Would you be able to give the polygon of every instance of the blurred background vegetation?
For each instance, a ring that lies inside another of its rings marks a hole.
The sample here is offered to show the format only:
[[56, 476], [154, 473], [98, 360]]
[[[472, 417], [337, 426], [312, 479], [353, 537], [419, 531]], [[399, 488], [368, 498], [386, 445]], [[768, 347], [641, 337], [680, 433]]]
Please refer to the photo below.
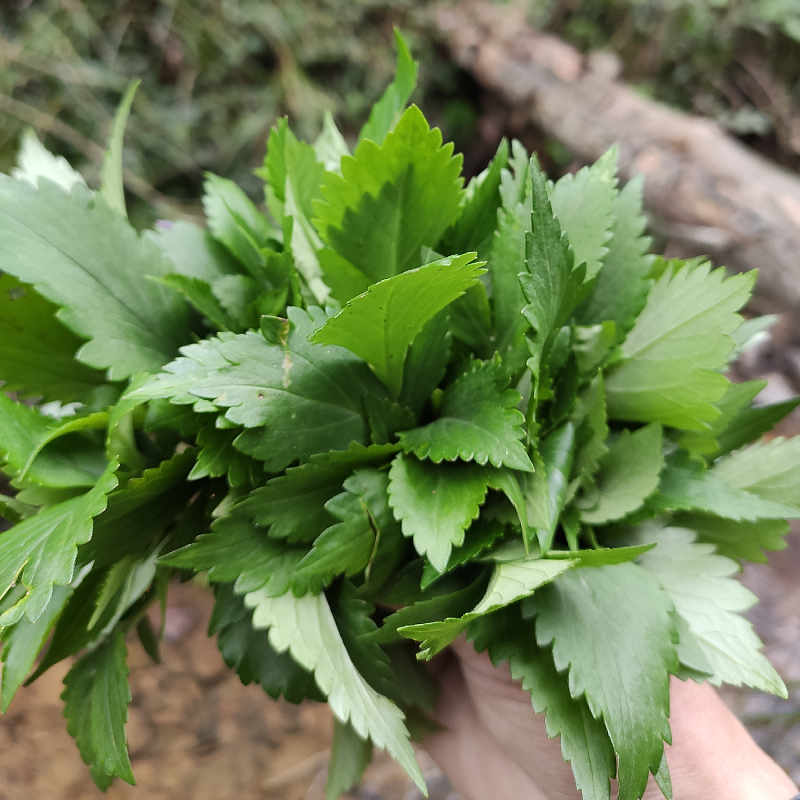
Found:
[[[103, 146], [120, 93], [132, 78], [142, 78], [128, 128], [125, 154], [133, 222], [144, 226], [158, 216], [196, 215], [204, 170], [232, 178], [256, 198], [261, 184], [252, 172], [262, 159], [267, 131], [276, 118], [287, 113], [299, 134], [312, 138], [319, 130], [323, 110], [331, 109], [346, 136], [353, 136], [393, 73], [392, 25], [402, 26], [421, 65], [420, 86], [413, 98], [466, 156], [470, 173], [483, 167], [503, 134], [522, 135], [528, 145], [547, 152], [552, 169], [565, 168], [571, 157], [559, 146], [517, 126], [512, 115], [451, 64], [429, 18], [434, 2], [405, 0], [5, 0], [0, 6], [0, 170], [11, 169], [22, 130], [33, 126], [50, 150], [64, 155], [93, 182], [98, 174]], [[800, 168], [800, 0], [507, 0], [524, 6], [532, 21], [586, 50], [605, 49], [620, 55], [624, 78], [654, 98], [709, 116], [787, 167]]]

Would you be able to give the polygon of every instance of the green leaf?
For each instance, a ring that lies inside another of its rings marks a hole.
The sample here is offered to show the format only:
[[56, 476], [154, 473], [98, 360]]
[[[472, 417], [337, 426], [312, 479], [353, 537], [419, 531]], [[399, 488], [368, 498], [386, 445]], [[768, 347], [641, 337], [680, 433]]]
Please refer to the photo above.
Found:
[[453, 548], [444, 570], [437, 570], [430, 561], [425, 564], [421, 581], [421, 588], [425, 590], [444, 573], [450, 572], [457, 567], [475, 561], [478, 556], [493, 545], [505, 532], [505, 528], [498, 520], [478, 518], [469, 527], [465, 532], [464, 544]]
[[800, 405], [800, 396], [764, 406], [742, 408], [731, 420], [730, 423], [717, 438], [719, 447], [717, 455], [724, 455], [754, 441], [764, 434], [772, 430], [776, 424], [786, 417]]
[[677, 513], [672, 518], [676, 526], [693, 530], [698, 534], [699, 541], [714, 545], [717, 554], [733, 559], [738, 559], [766, 563], [767, 559], [762, 550], [773, 551], [783, 550], [787, 545], [785, 538], [790, 531], [789, 524], [784, 520], [760, 520], [756, 522], [735, 522], [731, 520], [700, 513], [695, 514]]
[[300, 703], [304, 698], [323, 699], [311, 673], [296, 663], [288, 653], [278, 653], [271, 645], [266, 631], [253, 629], [252, 612], [245, 607], [243, 599], [234, 592], [232, 583], [217, 585], [215, 592], [216, 601], [209, 626], [209, 635], [219, 634], [217, 644], [226, 664], [237, 672], [243, 684], [258, 683], [270, 697], [277, 699], [281, 697], [292, 703]]
[[326, 695], [334, 715], [342, 722], [349, 722], [361, 738], [369, 737], [376, 746], [386, 749], [410, 775], [421, 790], [425, 791], [424, 781], [410, 744], [402, 713], [396, 705], [372, 689], [357, 670], [346, 649], [324, 595], [309, 594], [299, 599], [289, 594], [270, 598], [264, 590], [247, 594], [244, 604], [254, 609], [253, 624], [258, 629], [268, 627], [271, 645], [279, 652], [288, 651], [299, 664], [313, 672], [318, 685]]
[[[0, 458], [4, 472], [24, 485], [32, 483], [55, 488], [85, 487], [94, 485], [105, 468], [107, 461], [101, 447], [95, 446], [89, 441], [71, 438], [64, 447], [57, 443], [42, 451], [48, 443], [62, 435], [70, 432], [71, 427], [79, 431], [84, 425], [89, 428], [104, 424], [108, 419], [104, 411], [87, 417], [69, 418], [64, 422], [47, 417], [35, 407], [11, 400], [5, 393], [0, 392]], [[26, 474], [28, 480], [20, 481]]]
[[570, 475], [575, 448], [575, 429], [572, 423], [567, 423], [548, 435], [540, 444], [540, 458], [539, 467], [530, 479], [526, 494], [528, 521], [536, 530], [541, 550], [550, 550], [567, 495]]
[[435, 461], [462, 459], [484, 465], [488, 461], [497, 466], [506, 466], [517, 470], [532, 471], [533, 467], [521, 441], [523, 416], [515, 407], [519, 401], [519, 395], [513, 390], [504, 388], [508, 380], [500, 366], [491, 362], [474, 362], [466, 372], [458, 378], [445, 390], [439, 418], [423, 427], [400, 433], [399, 438], [405, 452]]
[[530, 693], [533, 707], [537, 713], [544, 713], [547, 732], [550, 738], [559, 736], [563, 758], [571, 763], [577, 787], [585, 800], [610, 800], [610, 779], [616, 775], [616, 760], [614, 750], [603, 722], [594, 718], [584, 697], [573, 698], [570, 693], [568, 677], [556, 669], [551, 651], [537, 645], [533, 631], [526, 629], [530, 623], [520, 619], [518, 613], [507, 613], [487, 618], [483, 627], [490, 655], [495, 666], [508, 660], [512, 679], [521, 682], [522, 688]]
[[494, 612], [519, 600], [530, 596], [538, 589], [573, 567], [576, 562], [564, 560], [529, 559], [525, 558], [496, 564], [484, 596], [472, 610], [459, 618], [449, 617], [443, 620], [410, 625], [399, 628], [399, 632], [404, 636], [421, 642], [420, 657], [428, 659], [440, 652], [466, 630], [470, 623], [482, 616]]
[[206, 477], [216, 477], [227, 476], [230, 485], [235, 487], [257, 484], [264, 474], [260, 463], [234, 448], [234, 442], [241, 433], [241, 428], [221, 429], [209, 425], [202, 428], [197, 436], [197, 443], [200, 448], [196, 462], [186, 480], [196, 480]]
[[396, 681], [388, 656], [371, 635], [377, 631], [377, 627], [371, 616], [376, 612], [374, 606], [359, 597], [359, 591], [348, 579], [339, 582], [327, 595], [333, 616], [343, 642], [356, 669], [373, 689], [395, 701], [399, 701], [396, 685]]
[[154, 230], [146, 232], [145, 237], [155, 242], [173, 264], [170, 273], [176, 272], [187, 277], [212, 282], [225, 276], [236, 274], [239, 270], [236, 260], [224, 246], [207, 230], [185, 221], [163, 222]]
[[109, 495], [107, 507], [95, 520], [92, 539], [80, 549], [82, 563], [94, 562], [95, 567], [108, 566], [127, 556], [144, 557], [157, 543], [166, 527], [172, 524], [177, 516], [185, 511], [186, 504], [198, 489], [186, 480], [194, 462], [195, 450], [187, 450], [129, 480]]
[[717, 462], [711, 472], [736, 488], [752, 493], [766, 500], [787, 505], [800, 510], [800, 439], [784, 439], [780, 437], [768, 442], [760, 442], [738, 451]]
[[336, 520], [324, 507], [328, 500], [341, 491], [344, 480], [358, 467], [377, 466], [389, 461], [399, 448], [394, 445], [371, 445], [367, 447], [355, 444], [345, 451], [332, 451], [314, 456], [305, 464], [289, 469], [282, 475], [271, 480], [265, 485], [254, 490], [239, 505], [240, 510], [262, 526], [270, 526], [268, 535], [293, 542], [311, 542]]
[[413, 458], [400, 456], [392, 463], [389, 475], [389, 501], [396, 517], [402, 522], [403, 535], [413, 539], [416, 552], [426, 557], [440, 573], [447, 565], [453, 547], [464, 543], [464, 531], [478, 515], [487, 491], [487, 479], [484, 470], [473, 465], [439, 464], [419, 461]]
[[[641, 556], [640, 565], [658, 579], [672, 602], [677, 612], [684, 620], [713, 670], [712, 682], [718, 684], [723, 682], [739, 686], [743, 684], [784, 697], [788, 696], [783, 681], [760, 651], [761, 644], [750, 623], [737, 613], [746, 610], [756, 602], [756, 597], [731, 576], [740, 571], [736, 562], [715, 554], [711, 545], [694, 543], [694, 532], [676, 528], [664, 528], [655, 531], [658, 541], [658, 547]], [[653, 531], [644, 529], [642, 536], [653, 538]]]
[[362, 398], [368, 392], [383, 394], [381, 386], [364, 363], [343, 348], [310, 344], [307, 337], [327, 320], [322, 309], [312, 307], [308, 312], [295, 308], [288, 309], [289, 319], [278, 345], [270, 345], [260, 333], [250, 332], [237, 336], [223, 335], [183, 349], [184, 357], [170, 364], [159, 380], [134, 393], [141, 398], [168, 398], [177, 404], [193, 403], [197, 411], [224, 409], [226, 419], [247, 429], [235, 441], [237, 449], [264, 461], [267, 471], [280, 471], [296, 459], [304, 460], [315, 453], [346, 449], [351, 442], [367, 443], [369, 439], [368, 425], [364, 417]]
[[[757, 380], [729, 384], [724, 395], [714, 404], [721, 414], [702, 430], [684, 431], [677, 440], [682, 448], [691, 452], [700, 454], [708, 458], [714, 458], [721, 454], [720, 437], [727, 429], [734, 439], [739, 437], [740, 433], [737, 420], [742, 412], [746, 413], [757, 394], [767, 385], [766, 381]], [[751, 441], [747, 438], [744, 443]], [[752, 438], [757, 438], [758, 433]]]
[[639, 545], [608, 548], [584, 549], [575, 551], [569, 550], [551, 550], [546, 553], [546, 559], [567, 559], [574, 560], [580, 567], [603, 566], [625, 563], [634, 559], [656, 546], [656, 542], [651, 542]]
[[61, 698], [65, 701], [64, 714], [67, 719], [67, 730], [75, 739], [84, 762], [90, 766], [92, 776], [98, 787], [105, 791], [116, 776], [133, 786], [135, 782], [128, 755], [125, 728], [131, 696], [128, 680], [127, 653], [123, 633], [118, 630], [107, 642], [84, 656], [72, 668], [64, 680], [65, 688]]
[[527, 324], [522, 312], [525, 300], [520, 283], [519, 276], [526, 268], [525, 259], [525, 238], [530, 229], [531, 208], [523, 206], [520, 202], [514, 209], [500, 209], [498, 216], [498, 224], [493, 238], [488, 261], [489, 272], [492, 280], [493, 324], [497, 342], [497, 351], [505, 358], [514, 344], [518, 341]]
[[555, 668], [561, 671], [569, 668], [569, 690], [573, 698], [585, 694], [594, 719], [603, 718], [618, 758], [619, 800], [631, 800], [642, 796], [650, 772], [656, 773], [661, 762], [664, 740], [669, 741], [669, 674], [676, 671], [678, 664], [672, 638], [671, 603], [659, 584], [648, 572], [631, 563], [611, 566], [585, 568], [566, 573], [534, 595], [532, 604], [536, 610], [536, 638], [540, 648], [552, 643]]
[[388, 134], [382, 147], [367, 139], [362, 140], [353, 156], [342, 158], [342, 175], [327, 172], [322, 192], [324, 199], [315, 204], [317, 218], [315, 224], [323, 241], [374, 283], [421, 265], [420, 253], [423, 246], [435, 246], [443, 233], [456, 219], [462, 194], [460, 175], [462, 156], [452, 156], [452, 143], [442, 147], [441, 133], [436, 129], [431, 130], [419, 109], [413, 106], [403, 114], [394, 131]]
[[310, 588], [319, 591], [322, 582], [317, 579], [297, 576], [295, 572], [297, 565], [306, 553], [306, 548], [292, 548], [283, 543], [269, 538], [250, 520], [243, 516], [234, 514], [217, 520], [212, 526], [212, 532], [200, 535], [194, 543], [168, 554], [160, 559], [159, 563], [173, 568], [207, 572], [208, 580], [213, 583], [235, 582], [235, 591], [240, 594], [250, 591], [260, 590], [272, 596], [280, 596], [291, 589], [301, 595]]
[[3, 271], [30, 285], [47, 300], [61, 307], [57, 318], [78, 336], [89, 340], [77, 351], [76, 358], [88, 366], [107, 370], [110, 380], [122, 380], [138, 372], [155, 371], [174, 356], [179, 346], [190, 339], [185, 303], [171, 291], [146, 278], [152, 276], [162, 277], [175, 270], [153, 241], [139, 236], [130, 225], [101, 198], [76, 185], [71, 196], [45, 181], [38, 192], [28, 185], [0, 179], [0, 225], [4, 232], [0, 246]]
[[611, 230], [617, 194], [616, 189], [616, 172], [617, 150], [615, 145], [592, 165], [581, 169], [574, 175], [567, 173], [555, 185], [550, 195], [550, 203], [562, 230], [566, 234], [573, 253], [575, 264], [586, 263], [586, 278], [591, 280], [601, 269], [608, 250], [607, 245], [612, 235]]
[[658, 423], [653, 423], [632, 433], [627, 429], [623, 431], [610, 447], [609, 452], [600, 459], [597, 480], [599, 495], [597, 502], [581, 510], [581, 522], [592, 525], [599, 525], [618, 520], [639, 509], [659, 485], [659, 478], [664, 462], [662, 450], [662, 429]]
[[395, 78], [372, 109], [369, 117], [359, 133], [359, 142], [368, 139], [380, 145], [397, 123], [400, 116], [416, 86], [418, 71], [418, 64], [412, 57], [407, 44], [398, 27], [394, 31], [397, 50], [397, 64]]
[[203, 205], [211, 232], [247, 270], [253, 277], [262, 277], [266, 263], [266, 256], [263, 249], [275, 232], [264, 215], [260, 213], [254, 204], [234, 182], [206, 172], [204, 186]]
[[0, 640], [3, 644], [0, 659], [2, 663], [2, 679], [0, 683], [0, 711], [6, 712], [12, 699], [28, 675], [51, 633], [61, 612], [74, 588], [74, 581], [73, 585], [55, 587], [52, 595], [42, 615], [34, 623], [23, 616], [14, 626], [0, 630]]
[[642, 212], [642, 198], [643, 178], [637, 175], [618, 193], [612, 215], [611, 238], [606, 244], [608, 251], [603, 260], [603, 264], [590, 295], [578, 309], [575, 316], [584, 325], [597, 324], [610, 320], [614, 322], [619, 343], [631, 328], [645, 305], [650, 284], [648, 279], [653, 257], [647, 254], [651, 239], [644, 235], [646, 219]]
[[480, 579], [464, 587], [453, 590], [453, 584], [446, 582], [427, 593], [417, 593], [421, 598], [391, 614], [384, 619], [381, 627], [369, 637], [380, 645], [403, 640], [399, 632], [400, 628], [425, 624], [453, 618], [460, 620], [461, 616], [469, 611], [481, 597], [487, 581]]
[[225, 310], [216, 296], [210, 283], [199, 278], [176, 274], [170, 274], [159, 280], [161, 284], [173, 289], [183, 295], [190, 304], [213, 325], [215, 330], [230, 331], [236, 331], [238, 327]]
[[779, 519], [799, 517], [800, 513], [790, 506], [764, 499], [756, 494], [737, 488], [729, 483], [715, 471], [706, 470], [700, 465], [678, 463], [669, 464], [660, 481], [658, 494], [653, 497], [649, 504], [656, 512], [677, 510], [706, 512], [717, 516], [738, 521], [754, 521], [760, 519]]
[[585, 266], [574, 264], [573, 253], [548, 200], [544, 177], [536, 162], [532, 160], [530, 169], [533, 189], [532, 202], [531, 233], [526, 234], [526, 272], [521, 273], [519, 278], [527, 303], [522, 312], [532, 328], [536, 338], [533, 347], [534, 358], [541, 358], [546, 355], [555, 335], [569, 317], [580, 300], [585, 273]]
[[400, 403], [411, 409], [415, 414], [419, 415], [435, 390], [444, 378], [450, 357], [452, 339], [449, 329], [447, 310], [436, 315], [426, 323], [414, 339], [406, 355], [403, 378], [403, 385], [399, 399]]
[[124, 217], [128, 217], [124, 194], [123, 169], [123, 144], [125, 128], [135, 94], [141, 82], [139, 78], [129, 84], [116, 110], [109, 137], [109, 141], [103, 162], [101, 173], [101, 185], [100, 192], [111, 208], [115, 210]]
[[17, 165], [11, 172], [11, 176], [16, 180], [26, 182], [38, 188], [39, 179], [43, 177], [59, 186], [67, 192], [71, 191], [72, 187], [77, 184], [85, 185], [85, 181], [81, 174], [72, 168], [68, 161], [62, 156], [56, 156], [49, 152], [39, 141], [33, 129], [28, 128], [23, 133], [20, 139], [20, 146], [17, 156]]
[[330, 109], [326, 109], [323, 113], [323, 126], [322, 131], [314, 144], [315, 159], [322, 164], [325, 170], [340, 173], [341, 158], [346, 155], [350, 155], [350, 150], [344, 138], [337, 127]]
[[355, 786], [361, 779], [372, 758], [373, 749], [371, 741], [360, 736], [349, 722], [344, 723], [334, 718], [330, 760], [325, 790], [326, 800], [335, 800]]
[[84, 342], [58, 321], [55, 315], [58, 308], [9, 275], [0, 275], [0, 380], [4, 381], [4, 392], [16, 391], [24, 396], [40, 395], [45, 402], [55, 400], [65, 403], [84, 398], [97, 387], [105, 383], [104, 374], [76, 361], [74, 355]]
[[502, 171], [507, 166], [509, 149], [507, 140], [503, 138], [496, 154], [487, 168], [471, 180], [465, 192], [461, 212], [456, 222], [443, 236], [436, 250], [445, 254], [458, 254], [476, 251], [481, 258], [485, 256], [497, 226], [499, 209], [501, 204], [500, 186]]
[[480, 262], [474, 262], [474, 253], [439, 260], [418, 269], [403, 273], [373, 285], [367, 293], [354, 299], [339, 313], [313, 334], [311, 341], [319, 344], [338, 345], [347, 348], [367, 362], [381, 381], [385, 382], [393, 397], [399, 396], [403, 378], [403, 369], [407, 352], [411, 342], [429, 320], [474, 284], [482, 273]]
[[118, 483], [114, 474], [118, 465], [111, 463], [92, 490], [75, 498], [59, 503], [16, 525], [0, 537], [0, 596], [4, 595], [15, 583], [22, 582], [28, 591], [15, 605], [0, 617], [0, 625], [8, 624], [19, 619], [24, 612], [32, 623], [41, 616], [50, 600], [54, 586], [67, 586], [73, 579], [78, 546], [89, 540], [92, 534], [92, 520], [106, 508], [108, 494]]
[[665, 425], [682, 429], [701, 430], [706, 422], [713, 421], [720, 413], [712, 404], [724, 395], [729, 382], [720, 374], [712, 371], [724, 365], [734, 343], [730, 335], [740, 325], [741, 317], [736, 313], [748, 298], [755, 276], [752, 272], [725, 278], [722, 268], [711, 272], [708, 264], [666, 272], [651, 291], [644, 309], [621, 347], [622, 360], [606, 374], [606, 392], [608, 411], [610, 418], [647, 422], [660, 421]]

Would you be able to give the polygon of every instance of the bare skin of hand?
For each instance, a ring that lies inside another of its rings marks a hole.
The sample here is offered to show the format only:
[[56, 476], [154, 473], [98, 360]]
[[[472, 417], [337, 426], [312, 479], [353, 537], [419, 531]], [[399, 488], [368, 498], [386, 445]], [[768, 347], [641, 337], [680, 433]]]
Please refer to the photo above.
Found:
[[[462, 638], [443, 657], [436, 670], [444, 689], [435, 715], [445, 729], [429, 736], [424, 745], [465, 800], [581, 800], [570, 766], [563, 761], [559, 740], [547, 738], [543, 716], [534, 713], [529, 696], [511, 678], [507, 663], [495, 668], [486, 653], [477, 653]], [[710, 686], [671, 679], [671, 725], [674, 745], [665, 747], [675, 800], [789, 800], [798, 791], [790, 779], [758, 746]], [[663, 800], [663, 795], [651, 778], [643, 800]]]

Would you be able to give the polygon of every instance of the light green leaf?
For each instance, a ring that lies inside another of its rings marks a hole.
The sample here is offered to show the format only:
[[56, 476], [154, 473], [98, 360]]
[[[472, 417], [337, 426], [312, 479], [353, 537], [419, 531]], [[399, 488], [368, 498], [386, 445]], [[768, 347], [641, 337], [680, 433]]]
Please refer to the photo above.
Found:
[[606, 321], [614, 321], [618, 343], [623, 339], [644, 307], [650, 286], [649, 273], [653, 257], [646, 254], [652, 240], [644, 235], [646, 219], [642, 212], [642, 198], [643, 178], [637, 175], [618, 193], [612, 215], [611, 238], [607, 243], [608, 251], [603, 260], [603, 264], [590, 295], [577, 310], [576, 315], [581, 324], [599, 324]]
[[678, 612], [688, 624], [689, 629], [712, 668], [714, 676], [711, 680], [717, 684], [723, 682], [739, 686], [743, 684], [784, 697], [788, 696], [783, 681], [760, 651], [761, 644], [750, 623], [738, 614], [756, 603], [756, 596], [731, 577], [740, 570], [736, 562], [715, 554], [712, 545], [694, 543], [694, 532], [678, 528], [665, 528], [652, 531], [645, 527], [640, 535], [646, 538], [658, 538], [658, 546], [641, 557], [640, 564], [658, 579]]
[[601, 269], [608, 250], [617, 194], [616, 189], [616, 172], [617, 148], [614, 146], [592, 165], [583, 168], [573, 175], [568, 173], [557, 182], [550, 193], [550, 203], [563, 232], [567, 234], [568, 240], [574, 255], [574, 264], [586, 263], [586, 279], [594, 277]]
[[322, 194], [324, 199], [314, 204], [317, 216], [315, 223], [323, 241], [374, 283], [421, 265], [421, 247], [435, 246], [443, 233], [456, 219], [462, 194], [460, 174], [462, 156], [453, 156], [452, 143], [442, 147], [441, 131], [430, 129], [419, 108], [411, 107], [403, 114], [394, 131], [388, 134], [382, 146], [368, 139], [362, 140], [352, 157], [342, 158], [342, 174], [326, 173]]
[[399, 628], [399, 632], [404, 636], [421, 642], [420, 657], [429, 659], [440, 652], [466, 630], [470, 623], [482, 616], [505, 607], [519, 600], [533, 595], [536, 590], [545, 585], [575, 566], [575, 561], [524, 558], [496, 564], [484, 595], [474, 609], [458, 618], [451, 617], [438, 621], [409, 625]]
[[0, 275], [0, 380], [5, 381], [4, 392], [16, 391], [24, 396], [39, 395], [46, 401], [58, 400], [65, 403], [84, 398], [97, 387], [105, 383], [105, 375], [75, 360], [75, 353], [84, 342], [56, 319], [56, 307], [10, 275]]
[[64, 157], [51, 154], [39, 141], [33, 129], [27, 128], [20, 139], [20, 146], [17, 156], [17, 165], [11, 172], [11, 176], [16, 180], [29, 182], [33, 187], [38, 187], [39, 179], [43, 177], [62, 187], [66, 192], [70, 192], [75, 183], [85, 185], [85, 181], [81, 174], [72, 168]]
[[700, 513], [678, 513], [673, 516], [674, 525], [697, 532], [699, 541], [712, 544], [718, 554], [733, 559], [741, 559], [756, 562], [766, 563], [767, 559], [762, 550], [775, 551], [783, 550], [787, 545], [785, 538], [790, 532], [789, 524], [784, 520], [760, 520], [756, 522], [735, 522], [731, 520]]
[[346, 155], [350, 155], [350, 150], [344, 138], [337, 127], [330, 110], [326, 109], [323, 114], [323, 129], [319, 136], [314, 143], [314, 150], [317, 161], [321, 163], [326, 171], [340, 173], [341, 158]]
[[0, 625], [10, 624], [19, 619], [24, 612], [32, 623], [41, 616], [50, 600], [54, 586], [66, 586], [72, 581], [76, 562], [77, 547], [91, 539], [93, 525], [92, 520], [106, 508], [108, 494], [118, 483], [114, 474], [118, 465], [111, 463], [93, 488], [84, 494], [57, 504], [19, 523], [0, 537], [0, 596], [5, 595], [14, 584], [21, 582], [27, 589], [26, 594], [10, 609], [0, 616]]
[[253, 624], [256, 629], [268, 628], [271, 643], [278, 652], [288, 651], [299, 664], [314, 673], [318, 685], [326, 695], [334, 715], [342, 722], [349, 722], [361, 738], [370, 738], [376, 746], [386, 749], [410, 775], [423, 793], [427, 794], [423, 777], [417, 764], [400, 709], [388, 699], [373, 690], [356, 669], [344, 645], [325, 596], [309, 594], [299, 599], [289, 594], [271, 598], [263, 590], [246, 595], [245, 604], [254, 610]]
[[656, 579], [643, 569], [631, 563], [610, 566], [585, 568], [568, 572], [535, 594], [531, 603], [536, 611], [536, 638], [540, 648], [553, 643], [554, 666], [560, 671], [569, 670], [569, 690], [573, 698], [585, 694], [594, 719], [603, 719], [618, 757], [619, 800], [634, 800], [643, 794], [649, 773], [658, 771], [664, 749], [664, 740], [669, 741], [669, 674], [677, 671], [678, 661], [672, 640], [671, 603]]
[[398, 396], [401, 388], [406, 354], [412, 341], [428, 321], [475, 283], [483, 272], [481, 262], [474, 262], [474, 253], [434, 261], [421, 268], [400, 274], [373, 285], [367, 293], [352, 300], [343, 310], [314, 333], [310, 341], [320, 344], [333, 344], [345, 347], [364, 359], [387, 386], [394, 397]]
[[263, 249], [270, 238], [274, 237], [276, 233], [264, 215], [260, 213], [254, 204], [234, 182], [206, 172], [204, 186], [203, 205], [211, 232], [247, 270], [252, 275], [257, 278], [263, 276], [266, 263], [266, 255]]
[[131, 696], [128, 683], [127, 650], [122, 632], [118, 630], [110, 639], [81, 658], [72, 668], [64, 680], [65, 688], [61, 698], [65, 701], [64, 714], [67, 719], [67, 730], [75, 739], [84, 762], [90, 766], [93, 779], [101, 790], [107, 789], [116, 776], [133, 786], [135, 782], [128, 755], [125, 728]]
[[135, 94], [141, 82], [139, 78], [129, 84], [116, 110], [109, 137], [108, 145], [104, 158], [101, 173], [101, 185], [100, 192], [111, 208], [115, 210], [124, 217], [128, 217], [124, 194], [123, 169], [123, 144], [125, 128]]
[[190, 339], [186, 304], [170, 290], [146, 278], [152, 276], [163, 277], [175, 268], [151, 240], [140, 237], [124, 218], [114, 211], [102, 198], [77, 185], [69, 196], [59, 188], [45, 181], [38, 192], [26, 184], [3, 178], [0, 182], [0, 225], [4, 232], [0, 245], [0, 259], [4, 271], [31, 285], [41, 295], [61, 308], [56, 317], [78, 336], [89, 340], [78, 351], [75, 358], [89, 366], [107, 370], [111, 380], [121, 380], [139, 372], [156, 371], [174, 356], [179, 346]]
[[745, 520], [797, 518], [800, 514], [794, 507], [763, 498], [756, 494], [735, 487], [716, 471], [703, 469], [701, 465], [675, 463], [669, 465], [662, 475], [657, 495], [652, 498], [649, 505], [656, 511], [678, 510], [707, 512], [716, 516], [738, 521]]
[[598, 525], [621, 519], [641, 507], [646, 499], [657, 489], [664, 460], [662, 449], [662, 429], [658, 423], [652, 423], [632, 433], [627, 429], [623, 431], [610, 447], [609, 452], [600, 459], [598, 472], [596, 477], [599, 496], [597, 503], [581, 511], [581, 521], [591, 525]]
[[395, 78], [372, 109], [369, 117], [359, 133], [359, 142], [365, 139], [371, 140], [379, 145], [383, 143], [388, 133], [393, 129], [416, 86], [418, 71], [418, 64], [412, 57], [405, 39], [396, 26], [394, 30], [397, 52], [397, 64]]
[[478, 515], [487, 491], [487, 478], [484, 470], [473, 465], [439, 464], [419, 461], [411, 457], [398, 456], [393, 462], [389, 475], [389, 502], [396, 516], [401, 522], [404, 536], [413, 538], [415, 549], [419, 554], [427, 557], [435, 569], [442, 572], [447, 565], [453, 547], [463, 545], [465, 530]]
[[786, 439], [780, 437], [768, 442], [760, 442], [738, 451], [718, 461], [713, 467], [712, 474], [721, 478], [736, 488], [745, 490], [766, 500], [791, 506], [800, 511], [800, 438]]
[[506, 466], [516, 470], [532, 471], [533, 467], [521, 441], [523, 416], [515, 407], [519, 401], [519, 395], [511, 389], [505, 389], [507, 379], [501, 367], [491, 362], [475, 362], [471, 367], [445, 390], [439, 419], [423, 427], [399, 433], [399, 438], [404, 450], [421, 458], [428, 458], [436, 463], [446, 460], [462, 459], [483, 465], [489, 462], [496, 466]]
[[162, 222], [156, 229], [145, 232], [145, 237], [153, 240], [172, 262], [171, 272], [209, 282], [213, 282], [223, 276], [236, 274], [239, 268], [232, 254], [206, 230], [186, 221]]
[[741, 317], [736, 313], [748, 298], [755, 278], [754, 272], [725, 278], [722, 268], [711, 272], [708, 264], [665, 272], [652, 289], [644, 309], [621, 347], [622, 361], [611, 368], [606, 375], [606, 392], [608, 411], [610, 418], [647, 422], [660, 420], [666, 426], [700, 431], [706, 422], [713, 421], [720, 413], [712, 404], [724, 395], [729, 382], [720, 374], [712, 371], [724, 365], [734, 343], [730, 335], [740, 325]]

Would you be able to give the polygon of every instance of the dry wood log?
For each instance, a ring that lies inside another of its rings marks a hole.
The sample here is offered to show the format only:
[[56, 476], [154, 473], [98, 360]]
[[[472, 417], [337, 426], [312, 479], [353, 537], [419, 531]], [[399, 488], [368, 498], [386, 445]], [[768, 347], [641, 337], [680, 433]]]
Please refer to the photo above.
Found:
[[714, 122], [677, 111], [645, 98], [620, 81], [606, 59], [583, 55], [562, 40], [532, 29], [514, 6], [495, 6], [469, 1], [437, 10], [437, 22], [455, 59], [485, 87], [497, 93], [586, 162], [593, 161], [615, 143], [619, 146], [620, 173], [624, 181], [641, 172], [645, 177], [645, 200], [657, 228], [698, 254], [705, 253], [734, 270], [760, 269], [758, 289], [784, 310], [800, 314], [800, 178], [776, 166], [724, 133]]

